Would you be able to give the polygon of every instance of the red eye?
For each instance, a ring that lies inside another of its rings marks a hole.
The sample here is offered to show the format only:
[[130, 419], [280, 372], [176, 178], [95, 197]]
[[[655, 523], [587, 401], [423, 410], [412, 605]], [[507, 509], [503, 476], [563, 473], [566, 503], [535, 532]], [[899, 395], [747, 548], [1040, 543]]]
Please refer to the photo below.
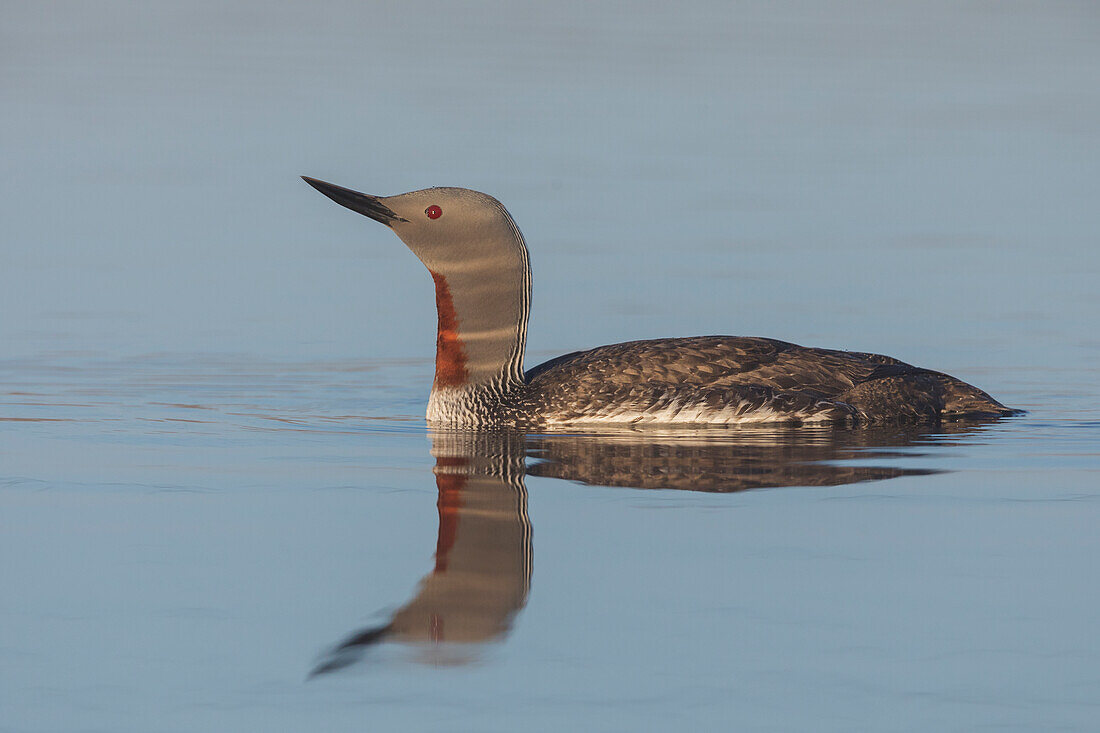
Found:
[[439, 206], [435, 205], [431, 205], [424, 211], [428, 218], [433, 219], [437, 219], [442, 216], [443, 212]]

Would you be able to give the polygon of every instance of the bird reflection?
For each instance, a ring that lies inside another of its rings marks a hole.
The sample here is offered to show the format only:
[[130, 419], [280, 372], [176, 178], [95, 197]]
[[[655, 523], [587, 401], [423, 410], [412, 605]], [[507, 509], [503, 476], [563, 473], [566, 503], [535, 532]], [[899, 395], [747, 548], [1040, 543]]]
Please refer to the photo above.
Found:
[[358, 631], [335, 648], [318, 665], [312, 674], [329, 672], [353, 663], [371, 646], [385, 640], [417, 645], [427, 662], [455, 664], [471, 661], [475, 645], [504, 637], [514, 616], [526, 603], [531, 573], [531, 527], [527, 512], [527, 495], [524, 483], [524, 454], [522, 433], [439, 432], [432, 435], [439, 526], [434, 568], [422, 579], [415, 596], [382, 625]]
[[[463, 664], [474, 660], [485, 643], [503, 639], [527, 600], [532, 568], [532, 542], [524, 475], [563, 479], [590, 485], [728, 493], [766, 487], [838, 485], [937, 472], [889, 465], [868, 465], [866, 461], [911, 458], [980, 429], [979, 425], [957, 423], [930, 428], [899, 427], [869, 430], [830, 428], [777, 431], [695, 431], [688, 433], [623, 432], [607, 434], [531, 435], [515, 432], [435, 432], [431, 434], [439, 521], [434, 567], [422, 580], [415, 595], [385, 622], [355, 632], [324, 655], [311, 674], [325, 674], [355, 663], [371, 648], [383, 642], [396, 642], [417, 649], [417, 660], [438, 664]], [[860, 458], [859, 466], [844, 463]]]

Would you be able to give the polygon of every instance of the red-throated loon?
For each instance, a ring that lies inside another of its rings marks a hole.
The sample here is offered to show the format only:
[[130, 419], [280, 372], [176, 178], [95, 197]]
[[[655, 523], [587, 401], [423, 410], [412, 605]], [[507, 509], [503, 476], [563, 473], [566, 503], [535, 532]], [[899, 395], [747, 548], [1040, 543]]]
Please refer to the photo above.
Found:
[[882, 355], [803, 347], [769, 338], [709, 336], [627, 342], [564, 355], [523, 372], [531, 282], [528, 254], [522, 234], [505, 208], [492, 196], [462, 188], [432, 188], [386, 197], [372, 196], [303, 176], [304, 180], [333, 201], [390, 227], [429, 269], [435, 283], [438, 318], [436, 368], [426, 419], [436, 425], [473, 428], [651, 424], [706, 425], [839, 422], [857, 425], [893, 421], [927, 421], [1014, 414], [986, 393], [949, 375], [915, 367]]

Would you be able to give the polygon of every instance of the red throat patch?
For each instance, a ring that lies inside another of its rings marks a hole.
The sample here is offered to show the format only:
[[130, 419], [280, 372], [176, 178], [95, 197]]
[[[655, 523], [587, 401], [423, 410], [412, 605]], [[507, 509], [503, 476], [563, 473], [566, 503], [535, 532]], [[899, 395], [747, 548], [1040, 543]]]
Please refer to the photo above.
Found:
[[459, 323], [453, 300], [446, 278], [438, 273], [431, 271], [435, 285], [438, 319], [436, 369], [433, 387], [451, 387], [464, 385], [468, 382], [467, 357], [464, 344], [459, 335]]

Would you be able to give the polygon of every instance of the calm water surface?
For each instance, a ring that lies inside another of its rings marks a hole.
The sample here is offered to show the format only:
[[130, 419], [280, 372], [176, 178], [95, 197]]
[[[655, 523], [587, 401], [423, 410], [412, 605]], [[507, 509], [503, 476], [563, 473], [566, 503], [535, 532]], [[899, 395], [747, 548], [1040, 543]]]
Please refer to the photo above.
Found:
[[[1100, 337], [1100, 209], [1094, 202], [1100, 163], [1100, 16], [1091, 4], [691, 4], [629, 12], [616, 5], [521, 9], [490, 3], [271, 7], [248, 3], [6, 7], [0, 38], [0, 578], [0, 731], [487, 730], [1095, 730], [1100, 724]], [[752, 430], [538, 435], [428, 431], [423, 421], [434, 341], [431, 279], [392, 234], [325, 201], [296, 179], [302, 173], [383, 195], [430, 185], [469, 185], [500, 197], [525, 229], [536, 276], [527, 366], [567, 351], [634, 338], [713, 333], [769, 336], [811, 345], [881, 352], [960, 376], [1029, 414], [996, 422], [877, 430]]]

